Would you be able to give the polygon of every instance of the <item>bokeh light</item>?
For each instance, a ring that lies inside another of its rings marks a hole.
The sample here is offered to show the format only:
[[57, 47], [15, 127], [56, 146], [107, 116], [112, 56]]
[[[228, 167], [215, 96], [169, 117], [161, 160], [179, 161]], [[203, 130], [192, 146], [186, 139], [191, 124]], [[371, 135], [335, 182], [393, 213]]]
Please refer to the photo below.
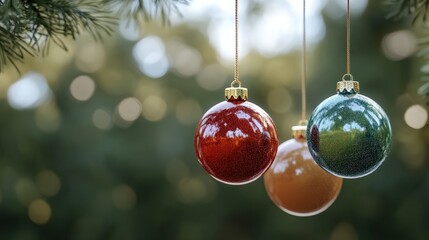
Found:
[[93, 114], [92, 118], [94, 126], [99, 129], [102, 130], [108, 130], [112, 128], [113, 124], [113, 119], [110, 113], [102, 109], [97, 109]]
[[[302, 36], [302, 1], [289, 0], [287, 1], [272, 1], [264, 3], [264, 10], [261, 16], [254, 17], [251, 22], [250, 41], [251, 46], [264, 56], [271, 57], [292, 52], [293, 50], [300, 49]], [[321, 11], [324, 5], [324, 1], [315, 1], [307, 5], [307, 43], [310, 47], [319, 42], [324, 38], [326, 30]]]
[[88, 42], [86, 43], [81, 45], [76, 51], [76, 64], [77, 68], [83, 72], [90, 73], [96, 72], [97, 71], [102, 68], [106, 60], [106, 52], [102, 44], [92, 42]]
[[46, 102], [51, 97], [51, 92], [49, 87], [47, 81], [44, 76], [35, 72], [31, 72], [26, 74], [20, 79], [11, 85], [8, 90], [7, 94], [7, 98], [10, 106], [18, 110], [21, 110], [35, 108]]
[[396, 61], [404, 59], [413, 55], [417, 48], [417, 42], [412, 32], [408, 30], [401, 30], [389, 34], [384, 37], [382, 41], [382, 46], [383, 52], [386, 57], [391, 60]]
[[414, 129], [420, 129], [427, 125], [428, 117], [428, 112], [425, 108], [420, 105], [413, 105], [407, 109], [404, 116], [406, 124], [410, 127]]
[[142, 106], [142, 113], [144, 118], [150, 121], [154, 122], [159, 121], [165, 117], [167, 110], [167, 104], [164, 99], [163, 100], [160, 96], [154, 95], [148, 97], [143, 101]]
[[90, 99], [93, 95], [96, 87], [95, 82], [88, 76], [84, 75], [78, 77], [73, 80], [70, 86], [70, 92], [72, 96], [76, 99], [80, 101], [86, 101]]
[[51, 218], [52, 211], [50, 205], [45, 201], [41, 199], [38, 199], [31, 202], [28, 209], [28, 215], [30, 219], [30, 220], [39, 225], [43, 225], [47, 223], [48, 223]]
[[40, 172], [39, 172], [36, 177], [36, 184], [39, 191], [39, 192], [48, 197], [52, 197], [58, 194], [59, 191], [61, 187], [61, 181], [59, 177], [53, 172], [49, 170], [45, 170]]
[[198, 73], [202, 66], [202, 57], [199, 51], [184, 44], [178, 41], [170, 41], [168, 44], [168, 48], [171, 53], [171, 65], [175, 72], [184, 77], [190, 77]]
[[117, 108], [119, 116], [124, 120], [128, 122], [132, 122], [138, 119], [142, 111], [142, 109], [141, 104], [139, 100], [135, 98], [126, 98], [120, 102]]
[[160, 78], [164, 76], [168, 71], [170, 66], [166, 53], [165, 46], [163, 42], [159, 37], [155, 36], [148, 36], [136, 43], [133, 49], [133, 55], [135, 60], [138, 65], [140, 70], [146, 75], [151, 78]]

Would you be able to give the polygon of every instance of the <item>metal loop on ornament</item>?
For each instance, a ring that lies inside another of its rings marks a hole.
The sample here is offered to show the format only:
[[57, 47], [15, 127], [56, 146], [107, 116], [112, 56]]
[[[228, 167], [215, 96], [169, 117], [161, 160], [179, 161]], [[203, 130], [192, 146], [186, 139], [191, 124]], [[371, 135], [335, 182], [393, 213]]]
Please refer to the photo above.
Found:
[[307, 126], [308, 125], [308, 121], [303, 119], [304, 120], [300, 120], [298, 124], [300, 126]]
[[295, 139], [299, 140], [300, 139], [306, 139], [306, 133], [308, 121], [304, 119], [303, 119], [301, 120], [300, 120], [297, 126], [293, 126], [292, 129], [292, 135]]
[[343, 74], [342, 80], [345, 81], [354, 81], [354, 78], [352, 74], [348, 73], [344, 75]]
[[231, 83], [231, 87], [234, 88], [241, 88], [241, 82], [239, 80], [235, 80]]

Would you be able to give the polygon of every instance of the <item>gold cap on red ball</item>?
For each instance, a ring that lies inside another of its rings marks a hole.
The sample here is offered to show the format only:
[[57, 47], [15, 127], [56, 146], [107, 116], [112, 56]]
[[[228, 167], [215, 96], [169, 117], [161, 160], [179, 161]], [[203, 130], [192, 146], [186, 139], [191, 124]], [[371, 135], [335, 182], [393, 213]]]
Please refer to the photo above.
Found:
[[[227, 100], [239, 100], [244, 101], [248, 100], [248, 89], [246, 88], [241, 87], [241, 82], [237, 81], [233, 81], [230, 88], [226, 88], [225, 91], [225, 96]], [[239, 85], [237, 87], [233, 86], [235, 85]]]
[[337, 93], [344, 94], [358, 94], [360, 89], [359, 82], [353, 80], [353, 76], [351, 74], [347, 74], [343, 76], [343, 80], [337, 83]]
[[292, 127], [292, 131], [293, 137], [297, 140], [302, 139], [306, 139], [306, 135], [307, 125], [308, 124], [307, 120], [301, 120], [299, 123], [299, 125], [295, 126]]

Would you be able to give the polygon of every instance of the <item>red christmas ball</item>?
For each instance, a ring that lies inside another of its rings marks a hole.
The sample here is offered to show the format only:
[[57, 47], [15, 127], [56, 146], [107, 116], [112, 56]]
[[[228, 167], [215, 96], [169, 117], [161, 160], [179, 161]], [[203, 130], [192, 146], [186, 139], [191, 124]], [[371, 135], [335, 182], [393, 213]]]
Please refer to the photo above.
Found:
[[233, 185], [240, 185], [252, 182], [258, 178], [266, 172], [275, 158], [278, 146], [278, 140], [276, 128], [272, 120], [266, 112], [256, 105], [248, 101], [234, 100], [227, 100], [216, 105], [206, 112], [200, 121], [197, 127], [194, 140], [196, 154], [200, 163], [203, 167], [212, 177], [221, 182]]
[[318, 166], [310, 154], [305, 137], [301, 136], [302, 137], [289, 140], [279, 146], [278, 152], [273, 164], [264, 176], [264, 180], [266, 191], [273, 202], [282, 210], [292, 215], [299, 216], [312, 216], [322, 212], [328, 208], [336, 199], [341, 189], [343, 180], [340, 178], [330, 174]]

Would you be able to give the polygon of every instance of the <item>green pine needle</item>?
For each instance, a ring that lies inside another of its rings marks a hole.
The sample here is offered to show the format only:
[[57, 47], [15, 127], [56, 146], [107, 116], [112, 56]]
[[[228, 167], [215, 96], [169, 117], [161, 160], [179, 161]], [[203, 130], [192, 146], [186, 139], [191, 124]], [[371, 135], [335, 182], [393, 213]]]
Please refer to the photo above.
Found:
[[180, 14], [178, 7], [179, 4], [188, 4], [190, 0], [71, 0], [0, 0], [0, 72], [3, 72], [4, 68], [7, 64], [11, 64], [19, 71], [16, 62], [22, 62], [26, 55], [35, 56], [47, 54], [50, 45], [54, 44], [67, 51], [67, 47], [62, 39], [67, 36], [75, 39], [83, 33], [88, 33], [92, 35], [95, 40], [102, 40], [104, 36], [109, 35], [112, 31], [112, 27], [117, 21], [115, 15], [115, 11], [119, 10], [125, 17], [137, 19], [140, 17], [149, 20], [160, 14], [164, 23], [168, 23], [168, 18], [172, 13]]
[[[392, 13], [387, 17], [397, 19], [407, 16], [412, 15], [413, 19], [412, 23], [414, 24], [418, 21], [422, 21], [426, 24], [428, 22], [429, 4], [429, 0], [387, 0], [385, 2], [390, 9]], [[427, 47], [429, 43], [428, 41], [421, 41], [421, 47], [420, 51], [417, 55], [426, 59], [429, 58], [429, 51], [427, 51]], [[423, 95], [429, 96], [429, 81], [427, 77], [423, 77], [422, 80], [426, 82], [419, 90], [419, 93]], [[429, 66], [429, 63], [424, 64]], [[426, 67], [423, 65], [422, 69]]]

